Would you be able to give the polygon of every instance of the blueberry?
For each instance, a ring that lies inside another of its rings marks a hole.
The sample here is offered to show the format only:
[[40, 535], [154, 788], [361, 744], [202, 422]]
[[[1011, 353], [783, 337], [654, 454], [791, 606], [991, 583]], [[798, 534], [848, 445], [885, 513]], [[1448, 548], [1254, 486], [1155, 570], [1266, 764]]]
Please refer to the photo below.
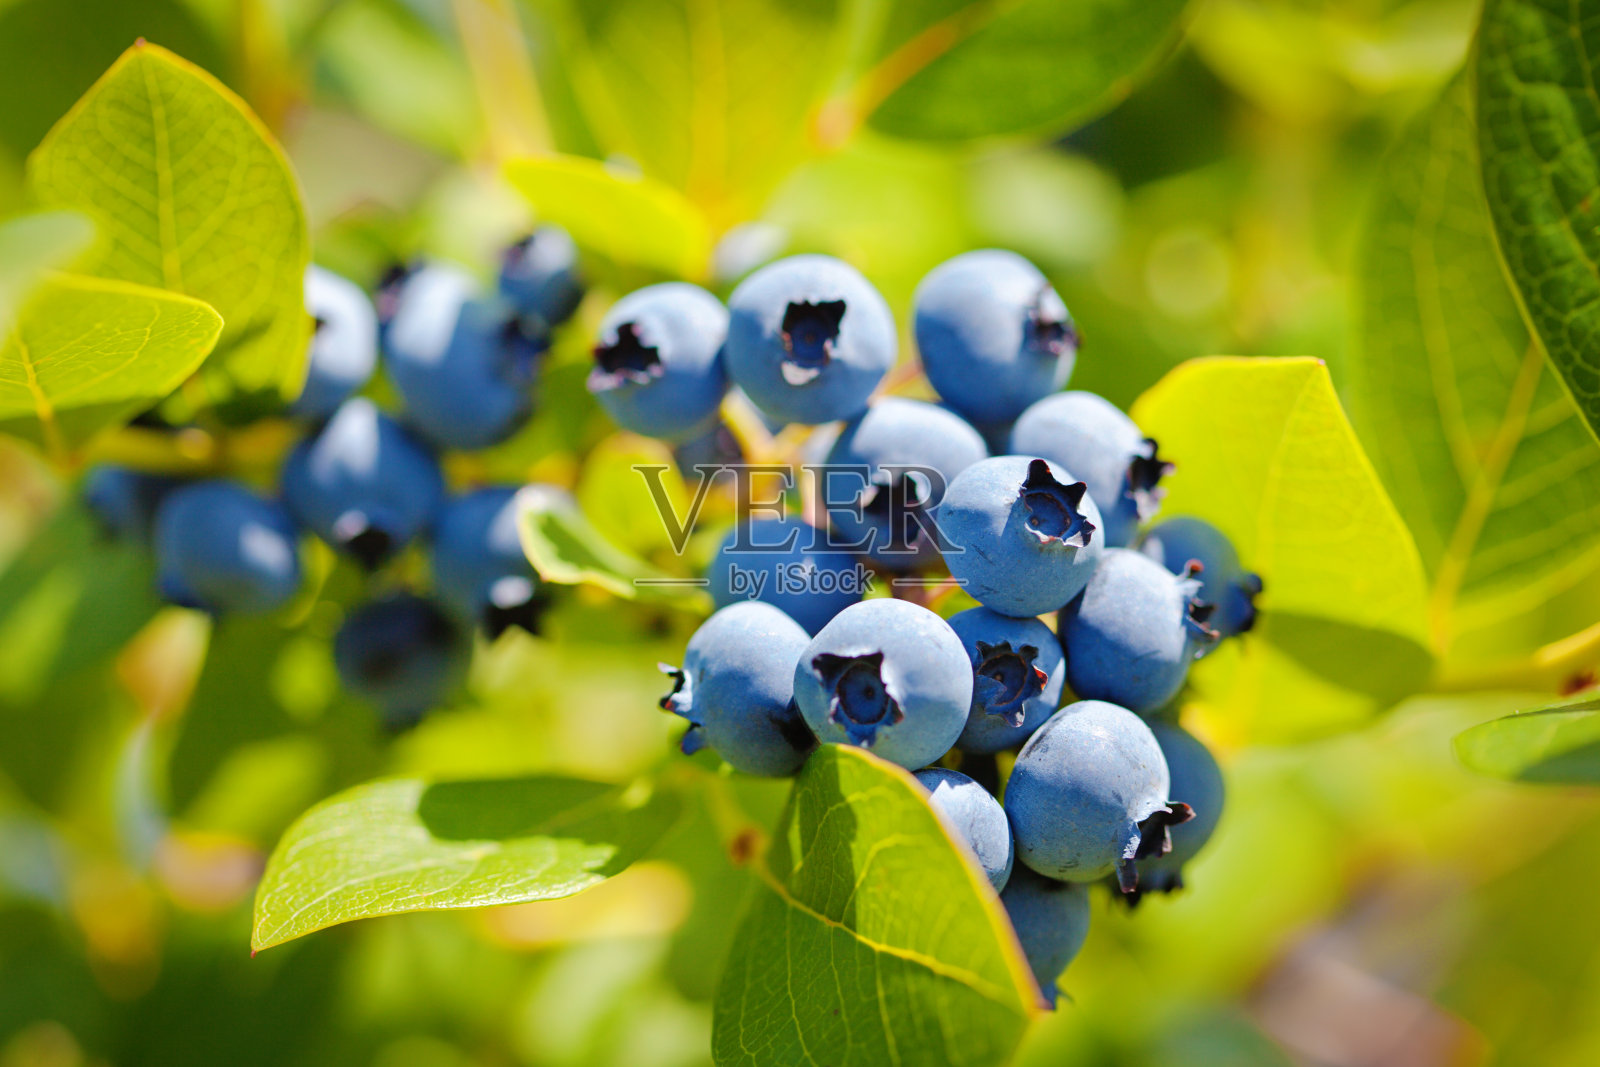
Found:
[[1163, 491], [1158, 487], [1162, 477], [1171, 471], [1173, 465], [1158, 458], [1155, 440], [1145, 437], [1136, 424], [1112, 404], [1093, 393], [1074, 391], [1050, 396], [1032, 405], [1018, 418], [1011, 435], [1010, 448], [1015, 453], [1041, 456], [1074, 472], [1085, 483], [1105, 522], [1104, 542], [1107, 547], [1125, 547], [1136, 537], [1139, 524], [1156, 514]]
[[1156, 710], [1178, 693], [1197, 654], [1216, 640], [1216, 633], [1206, 625], [1211, 608], [1196, 598], [1200, 583], [1186, 574], [1175, 575], [1142, 553], [1127, 549], [1107, 549], [1083, 593], [1060, 611], [1057, 629], [1066, 656], [1068, 684], [1079, 697], [1111, 701], [1140, 712]]
[[509, 303], [496, 296], [479, 296], [476, 280], [457, 268], [436, 264], [421, 267], [403, 278], [394, 296], [395, 312], [383, 331], [384, 358], [389, 375], [403, 402], [406, 422], [434, 444], [446, 448], [477, 450], [502, 442], [522, 427], [532, 413], [532, 390], [548, 340], [539, 325], [515, 315]]
[[1256, 620], [1255, 598], [1262, 592], [1263, 582], [1259, 575], [1244, 570], [1232, 544], [1220, 530], [1201, 519], [1190, 517], [1166, 519], [1148, 531], [1140, 543], [1141, 550], [1174, 573], [1183, 573], [1191, 560], [1201, 564], [1199, 598], [1216, 608], [1207, 622], [1224, 638], [1251, 630]]
[[1004, 805], [1011, 820], [1021, 862], [1049, 878], [1088, 883], [1115, 872], [1125, 893], [1137, 888], [1136, 859], [1163, 854], [1170, 846], [1167, 827], [1184, 821], [1192, 814], [1185, 804], [1170, 802], [1169, 772], [1157, 740], [1146, 723], [1126, 708], [1095, 700], [1086, 700], [1064, 707], [1044, 723], [1021, 750], [1006, 786]]
[[161, 593], [176, 604], [217, 613], [261, 613], [281, 607], [297, 592], [301, 576], [297, 536], [291, 517], [278, 503], [266, 500], [241, 484], [221, 479], [193, 483], [170, 491], [157, 509], [153, 541]]
[[538, 577], [521, 547], [518, 530], [519, 494], [559, 493], [546, 486], [510, 487], [486, 487], [447, 500], [438, 512], [432, 538], [432, 565], [435, 595], [459, 618], [482, 627], [491, 640], [514, 624], [531, 633], [537, 631], [538, 618], [544, 604]]
[[[929, 402], [886, 396], [844, 427], [825, 459], [834, 472], [827, 484], [829, 519], [842, 539], [852, 544], [872, 539], [872, 556], [890, 569], [909, 569], [938, 559], [938, 547], [925, 514], [936, 508], [948, 484], [965, 469], [989, 456], [980, 434], [957, 415]], [[864, 468], [863, 476], [840, 468]]]
[[359, 286], [340, 276], [314, 265], [309, 268], [305, 279], [305, 304], [314, 321], [314, 332], [309, 350], [306, 379], [301, 393], [291, 407], [292, 414], [316, 420], [327, 419], [343, 401], [365, 387], [377, 365], [377, 316], [372, 302]]
[[819, 631], [803, 653], [795, 670], [794, 697], [812, 732], [823, 742], [859, 745], [892, 762], [913, 770], [934, 762], [950, 749], [963, 729], [972, 694], [972, 670], [961, 642], [945, 621], [926, 608], [898, 599], [875, 599], [849, 607]]
[[866, 581], [855, 558], [847, 553], [826, 548], [827, 534], [797, 518], [744, 520], [726, 536], [706, 570], [710, 592], [717, 608], [752, 599], [768, 603], [785, 612], [812, 635], [846, 608], [861, 601]]
[[297, 521], [322, 539], [373, 569], [428, 528], [443, 499], [444, 485], [436, 459], [401, 427], [366, 399], [358, 397], [347, 401], [319, 433], [295, 446], [281, 470], [285, 502]]
[[139, 545], [148, 545], [151, 539], [155, 515], [161, 503], [170, 492], [185, 483], [174, 477], [147, 473], [113, 465], [100, 465], [91, 469], [85, 477], [82, 490], [83, 498], [90, 512], [105, 532], [115, 539]]
[[948, 622], [964, 645], [975, 674], [973, 698], [966, 725], [956, 745], [964, 752], [989, 755], [1021, 744], [1058, 708], [1065, 672], [1058, 642], [1050, 629], [1036, 618], [1020, 619], [1002, 615], [982, 606], [952, 615]]
[[816, 743], [793, 702], [795, 666], [809, 641], [808, 634], [780, 610], [765, 603], [746, 601], [725, 607], [713, 614], [690, 639], [681, 671], [661, 665], [676, 680], [674, 690], [660, 702], [663, 708], [688, 719], [691, 724], [680, 745], [686, 754], [709, 746], [736, 770], [753, 775], [776, 777], [796, 773]]
[[1027, 617], [1058, 609], [1084, 588], [1101, 554], [1100, 515], [1082, 482], [1076, 482], [1064, 469], [1037, 458], [1003, 455], [976, 463], [954, 479], [935, 515], [942, 536], [949, 541], [943, 552], [952, 575], [965, 583], [966, 592], [988, 607], [1004, 615]]
[[555, 327], [570, 319], [581, 302], [584, 292], [578, 262], [578, 250], [570, 235], [559, 226], [545, 225], [510, 247], [504, 255], [498, 278], [498, 290], [512, 305], [518, 315], [534, 317], [548, 327]]
[[[1018, 254], [1000, 250], [981, 250], [961, 254], [933, 269], [920, 283], [913, 297], [914, 332], [925, 375], [947, 404], [977, 424], [1009, 423], [1033, 402], [1063, 387], [1070, 375], [1078, 345], [1078, 334], [1063, 302], [1036, 267]], [[1047, 453], [1015, 449], [1055, 459]]]
[[459, 635], [444, 612], [429, 600], [409, 593], [396, 593], [364, 603], [347, 615], [334, 640], [334, 657], [339, 676], [346, 689], [377, 706], [383, 724], [393, 731], [415, 726], [429, 710], [443, 702], [457, 685], [465, 668], [466, 652]]
[[915, 772], [915, 777], [930, 794], [930, 805], [948, 825], [954, 838], [965, 843], [974, 854], [984, 875], [997, 892], [1004, 889], [1012, 872], [1014, 848], [1009, 824], [1002, 806], [986, 789], [964, 774], [943, 768], [932, 767]]
[[787, 257], [759, 269], [736, 287], [729, 300], [730, 321], [725, 358], [728, 374], [763, 412], [783, 422], [818, 424], [853, 417], [866, 409], [869, 397], [896, 358], [897, 336], [892, 314], [878, 291], [856, 269], [833, 257], [812, 254]]
[[1053, 1007], [1059, 995], [1057, 980], [1079, 952], [1087, 936], [1090, 919], [1088, 892], [1086, 886], [1049, 879], [1019, 865], [1000, 898], [1047, 1004]]
[[727, 387], [721, 357], [729, 316], [715, 296], [697, 286], [679, 281], [649, 286], [626, 295], [613, 306], [600, 325], [588, 387], [613, 419], [623, 428], [649, 436], [671, 440], [684, 439], [706, 429], [715, 416]]
[[[1152, 723], [1151, 729], [1161, 748], [1169, 769], [1172, 795], [1180, 798], [1194, 810], [1194, 818], [1170, 829], [1171, 851], [1164, 855], [1147, 858], [1138, 863], [1140, 892], [1171, 892], [1183, 887], [1182, 869], [1209, 841], [1219, 821], [1225, 800], [1225, 786], [1222, 772], [1213, 755], [1197, 738], [1176, 724]], [[1137, 900], [1138, 892], [1128, 896], [1130, 903]]]

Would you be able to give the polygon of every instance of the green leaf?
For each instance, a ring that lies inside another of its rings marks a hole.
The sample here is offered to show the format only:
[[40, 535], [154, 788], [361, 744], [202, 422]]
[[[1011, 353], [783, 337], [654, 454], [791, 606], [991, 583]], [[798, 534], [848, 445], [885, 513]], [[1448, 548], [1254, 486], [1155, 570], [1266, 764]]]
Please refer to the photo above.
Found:
[[721, 228], [758, 213], [771, 189], [810, 148], [806, 141], [809, 113], [837, 70], [832, 43], [845, 5], [839, 0], [608, 0], [530, 0], [527, 4], [559, 51], [570, 89], [605, 154], [618, 154], [636, 162], [645, 173], [680, 190]]
[[1589, 534], [1600, 521], [1600, 453], [1571, 400], [1528, 333], [1497, 258], [1480, 186], [1468, 88], [1459, 80], [1404, 134], [1384, 163], [1358, 266], [1360, 324], [1347, 375], [1351, 414], [1377, 470], [1415, 538], [1430, 580], [1430, 626], [1441, 649], [1460, 631], [1493, 626], [1511, 613], [1532, 610], [1591, 571], [1600, 556], [1600, 546]]
[[902, 0], [893, 4], [858, 93], [872, 127], [894, 136], [933, 140], [953, 140], [1041, 130], [1063, 130], [1087, 120], [1124, 97], [1155, 60], [1175, 45], [1186, 0], [1081, 0], [1066, 5], [1052, 0]]
[[303, 301], [303, 278], [309, 258], [309, 239], [296, 181], [277, 145], [243, 102], [208, 74], [159, 47], [141, 43], [128, 50], [53, 129], [28, 161], [31, 194], [43, 206], [79, 209], [97, 223], [104, 245], [86, 270], [96, 275], [184, 293], [211, 304], [226, 322], [214, 366], [242, 391], [276, 390], [291, 396], [302, 384], [310, 323]]
[[1462, 763], [1481, 773], [1519, 781], [1555, 784], [1600, 784], [1600, 699], [1590, 699], [1508, 716], [1476, 726], [1458, 735], [1453, 745]]
[[1483, 184], [1501, 251], [1529, 322], [1593, 432], [1600, 433], [1600, 228], [1595, 224], [1600, 215], [1600, 99], [1595, 90], [1595, 55], [1600, 49], [1600, 24], [1591, 5], [1550, 0], [1488, 0], [1482, 13], [1476, 63], [1478, 132]]
[[1221, 357], [1189, 361], [1174, 370], [1136, 402], [1133, 415], [1178, 468], [1168, 482], [1163, 515], [1193, 514], [1213, 522], [1233, 540], [1245, 565], [1263, 575], [1265, 586], [1257, 628], [1238, 642], [1228, 642], [1193, 671], [1193, 679], [1225, 730], [1239, 737], [1285, 741], [1350, 727], [1425, 683], [1430, 670], [1424, 574], [1413, 541], [1351, 429], [1321, 361], [1307, 358], [1262, 359]]
[[641, 782], [627, 787], [560, 777], [428, 783], [416, 780], [383, 780], [345, 791], [312, 808], [288, 830], [269, 859], [256, 899], [252, 948], [261, 950], [345, 921], [423, 910], [452, 909], [551, 899], [575, 894], [627, 868], [670, 829], [680, 806], [675, 794]]
[[0, 332], [7, 331], [15, 313], [48, 271], [63, 268], [90, 246], [95, 234], [92, 222], [77, 212], [59, 211], [20, 216], [0, 223]]
[[519, 525], [522, 547], [542, 580], [559, 584], [592, 584], [624, 599], [668, 605], [699, 613], [710, 613], [711, 601], [703, 582], [678, 578], [655, 568], [613, 544], [572, 503], [552, 494], [524, 494], [521, 498]]
[[579, 245], [623, 265], [638, 267], [693, 280], [702, 279], [708, 269], [711, 244], [710, 229], [698, 209], [674, 189], [651, 178], [630, 174], [592, 159], [555, 155], [513, 161], [506, 166], [506, 177], [529, 201], [541, 219], [565, 227]]
[[738, 933], [714, 1004], [713, 1057], [717, 1065], [782, 1063], [822, 1065], [1001, 1064], [1008, 1060], [1037, 1009], [1040, 995], [999, 901], [973, 862], [951, 841], [910, 774], [857, 748], [828, 745], [819, 749], [802, 770], [768, 853], [755, 866], [761, 882]]
[[198, 300], [142, 286], [75, 275], [55, 275], [34, 293], [0, 343], [0, 431], [29, 438], [61, 457], [103, 429], [116, 424], [171, 392], [200, 365], [217, 341], [223, 322], [214, 310]]

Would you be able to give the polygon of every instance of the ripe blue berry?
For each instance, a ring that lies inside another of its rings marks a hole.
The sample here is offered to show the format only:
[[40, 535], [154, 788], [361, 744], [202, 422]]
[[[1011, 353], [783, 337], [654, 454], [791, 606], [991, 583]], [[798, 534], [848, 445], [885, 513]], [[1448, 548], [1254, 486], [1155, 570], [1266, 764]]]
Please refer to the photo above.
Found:
[[736, 287], [729, 301], [730, 321], [725, 359], [728, 374], [763, 412], [783, 422], [818, 424], [853, 417], [865, 410], [870, 395], [896, 359], [897, 337], [892, 315], [880, 294], [857, 270], [836, 258], [820, 255], [799, 255], [782, 259], [757, 270]]
[[[1194, 736], [1176, 724], [1152, 723], [1151, 729], [1161, 748], [1169, 769], [1172, 795], [1180, 798], [1194, 810], [1194, 818], [1170, 829], [1171, 851], [1139, 861], [1139, 892], [1171, 892], [1183, 887], [1183, 867], [1196, 856], [1210, 839], [1219, 821], [1225, 801], [1225, 785], [1222, 772], [1211, 752]], [[1138, 899], [1136, 893], [1129, 895], [1130, 904]]]
[[1011, 452], [1041, 456], [1065, 467], [1084, 481], [1105, 522], [1104, 543], [1107, 547], [1124, 547], [1133, 541], [1140, 523], [1156, 514], [1163, 491], [1159, 487], [1160, 480], [1173, 466], [1157, 457], [1156, 441], [1146, 437], [1133, 421], [1105, 399], [1089, 392], [1075, 391], [1052, 395], [1030, 406], [1017, 420], [1011, 435]]
[[1223, 638], [1249, 631], [1256, 621], [1255, 598], [1262, 592], [1263, 582], [1259, 575], [1243, 570], [1232, 543], [1220, 530], [1200, 518], [1176, 517], [1162, 521], [1146, 533], [1140, 544], [1141, 550], [1174, 573], [1183, 573], [1190, 561], [1201, 563], [1199, 599], [1216, 607], [1208, 622]]
[[150, 544], [155, 515], [163, 499], [173, 490], [184, 484], [181, 479], [147, 473], [113, 465], [100, 465], [91, 469], [86, 476], [82, 491], [85, 504], [102, 528], [114, 538], [138, 545]]
[[964, 774], [943, 768], [931, 767], [915, 772], [915, 777], [930, 794], [930, 806], [943, 818], [955, 838], [965, 843], [975, 855], [984, 874], [996, 891], [1003, 891], [1012, 872], [1014, 848], [1009, 823], [1001, 804], [978, 783]]
[[705, 429], [716, 413], [727, 387], [721, 359], [728, 318], [726, 309], [711, 293], [689, 283], [667, 282], [636, 290], [615, 303], [602, 322], [587, 386], [614, 420], [625, 429], [661, 439], [681, 440]]
[[393, 297], [395, 309], [383, 332], [383, 349], [388, 374], [403, 401], [406, 422], [438, 447], [477, 450], [502, 442], [521, 428], [532, 412], [532, 390], [548, 340], [537, 323], [516, 316], [507, 302], [495, 295], [480, 297], [475, 279], [455, 267], [434, 264], [421, 267], [400, 281]]
[[682, 751], [690, 754], [708, 745], [735, 769], [748, 774], [772, 777], [794, 774], [817, 743], [793, 703], [794, 668], [809, 640], [807, 633], [781, 611], [768, 604], [746, 601], [720, 609], [690, 638], [681, 671], [661, 665], [675, 680], [674, 690], [660, 702], [662, 707], [689, 720], [691, 725], [681, 741]]
[[309, 350], [305, 385], [290, 409], [296, 415], [315, 420], [327, 419], [341, 403], [366, 385], [377, 365], [377, 316], [372, 302], [359, 286], [340, 276], [314, 265], [309, 268], [305, 280], [305, 304], [314, 321], [314, 332]]
[[[513, 624], [534, 633], [543, 604], [538, 577], [522, 549], [517, 528], [519, 489], [507, 485], [479, 489], [446, 501], [437, 515], [432, 540], [432, 565], [435, 595], [459, 618], [481, 626], [492, 640]], [[546, 486], [528, 486], [520, 492], [532, 493], [553, 492]]]
[[298, 589], [301, 575], [296, 527], [283, 507], [230, 480], [208, 480], [187, 485], [170, 491], [157, 509], [153, 542], [158, 568], [158, 585], [164, 597], [177, 604], [216, 613], [261, 613], [283, 606]]
[[526, 238], [510, 247], [504, 255], [498, 279], [499, 292], [511, 303], [518, 315], [534, 317], [548, 327], [559, 326], [574, 314], [584, 294], [578, 262], [578, 250], [570, 235], [562, 228], [552, 225], [538, 227]]
[[1002, 455], [972, 465], [954, 479], [935, 515], [941, 532], [950, 543], [942, 549], [952, 576], [963, 581], [967, 592], [989, 608], [1006, 615], [1026, 618], [1058, 609], [1084, 588], [1101, 554], [1100, 515], [1082, 482], [1076, 482], [1064, 469], [1037, 458]]
[[1196, 598], [1200, 583], [1188, 574], [1175, 575], [1142, 553], [1127, 549], [1107, 549], [1083, 593], [1060, 611], [1057, 630], [1066, 656], [1068, 683], [1079, 697], [1111, 701], [1139, 712], [1152, 711], [1167, 703], [1182, 687], [1193, 659], [1217, 639], [1207, 623], [1211, 608]]
[[797, 518], [744, 520], [726, 536], [706, 570], [711, 596], [719, 609], [744, 600], [759, 600], [780, 609], [813, 635], [842, 611], [861, 600], [867, 580], [854, 557], [847, 553], [826, 548], [826, 534]]
[[369, 601], [348, 613], [334, 640], [334, 657], [339, 676], [346, 689], [376, 705], [383, 725], [394, 732], [411, 727], [449, 696], [465, 670], [466, 652], [459, 635], [444, 612], [428, 600], [405, 592]]
[[298, 522], [331, 545], [346, 552], [373, 569], [429, 527], [442, 500], [445, 487], [436, 459], [400, 426], [377, 409], [369, 400], [357, 397], [346, 402], [318, 434], [302, 442], [290, 453], [281, 472], [285, 503]]
[[973, 422], [988, 425], [1011, 422], [1033, 402], [1063, 387], [1073, 368], [1079, 335], [1062, 301], [1035, 265], [1013, 252], [992, 249], [963, 253], [934, 268], [919, 284], [913, 298], [914, 331], [925, 374], [944, 401]]
[[1162, 854], [1171, 847], [1166, 828], [1191, 816], [1187, 805], [1170, 802], [1169, 772], [1157, 740], [1141, 718], [1124, 708], [1097, 700], [1084, 700], [1057, 711], [1029, 740], [1017, 758], [1005, 790], [1005, 808], [1012, 821], [1020, 861], [1046, 877], [1088, 883], [1115, 872], [1125, 893], [1137, 888], [1136, 859]]
[[1047, 1004], [1053, 1007], [1059, 995], [1057, 980], [1079, 952], [1087, 936], [1090, 920], [1088, 892], [1085, 886], [1046, 878], [1020, 865], [1000, 897]]
[[845, 427], [828, 452], [827, 504], [831, 523], [843, 540], [854, 545], [872, 539], [871, 555], [890, 569], [910, 569], [938, 558], [938, 546], [926, 515], [936, 508], [950, 482], [965, 469], [989, 456], [980, 434], [956, 414], [929, 402], [885, 396]]
[[966, 725], [956, 746], [967, 753], [987, 755], [1020, 745], [1058, 708], [1066, 670], [1055, 635], [1037, 618], [1020, 619], [1005, 616], [981, 606], [957, 613], [948, 622], [966, 649], [975, 674], [973, 698]]
[[803, 652], [795, 670], [794, 697], [809, 726], [821, 742], [859, 745], [908, 769], [922, 768], [938, 759], [951, 748], [965, 724], [972, 693], [972, 669], [960, 641], [944, 620], [924, 607], [900, 600], [877, 598], [847, 608], [820, 631]]

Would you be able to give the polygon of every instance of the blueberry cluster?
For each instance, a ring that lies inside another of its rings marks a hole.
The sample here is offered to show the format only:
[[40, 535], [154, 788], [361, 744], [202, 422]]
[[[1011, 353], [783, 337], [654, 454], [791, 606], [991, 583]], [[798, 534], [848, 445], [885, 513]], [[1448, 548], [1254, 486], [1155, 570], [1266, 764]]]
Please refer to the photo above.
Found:
[[[439, 461], [446, 451], [482, 449], [503, 442], [526, 424], [534, 410], [534, 383], [555, 329], [572, 317], [583, 295], [576, 248], [567, 232], [546, 226], [506, 251], [495, 288], [487, 291], [463, 267], [428, 261], [389, 273], [374, 300], [357, 284], [315, 266], [306, 275], [306, 305], [315, 323], [304, 389], [284, 414], [298, 426], [302, 436], [283, 460], [275, 486], [257, 487], [233, 478], [182, 479], [114, 466], [95, 467], [85, 481], [86, 503], [113, 534], [152, 547], [161, 594], [173, 603], [221, 615], [269, 612], [287, 605], [303, 586], [300, 536], [310, 533], [359, 565], [372, 588], [372, 596], [347, 614], [334, 640], [334, 657], [343, 686], [374, 703], [389, 729], [409, 727], [448, 696], [464, 671], [470, 630], [479, 626], [491, 637], [514, 625], [533, 630], [545, 602], [538, 578], [521, 549], [516, 526], [518, 494], [560, 492], [545, 486], [486, 485], [450, 492]], [[421, 595], [401, 558], [415, 544], [431, 563], [431, 591]], [[392, 416], [367, 396], [381, 362], [400, 403]]]
[[[1093, 393], [1063, 390], [1078, 354], [1079, 333], [1060, 297], [1033, 264], [1007, 251], [974, 251], [937, 266], [915, 291], [913, 334], [934, 401], [884, 394], [885, 375], [897, 361], [897, 328], [884, 300], [856, 269], [818, 254], [785, 258], [753, 272], [722, 305], [709, 292], [683, 284], [652, 285], [619, 301], [603, 323], [589, 385], [619, 425], [694, 449], [716, 430], [727, 392], [741, 391], [768, 427], [817, 426], [809, 451], [824, 458], [809, 517], [747, 517], [725, 539], [706, 573], [718, 609], [692, 637], [663, 707], [689, 720], [682, 750], [712, 749], [734, 770], [757, 775], [794, 774], [817, 743], [859, 745], [914, 772], [956, 839], [964, 841], [1004, 904], [1046, 994], [1084, 940], [1088, 916], [1086, 885], [1107, 881], [1132, 903], [1142, 891], [1178, 888], [1183, 865], [1209, 838], [1222, 805], [1222, 775], [1206, 747], [1176, 724], [1173, 710], [1191, 664], [1223, 638], [1251, 629], [1261, 580], [1243, 568], [1225, 535], [1196, 518], [1153, 521], [1171, 465], [1126, 414]], [[839, 576], [861, 567], [888, 579], [895, 596], [866, 596]], [[979, 603], [946, 619], [928, 606], [957, 586]], [[842, 500], [826, 487], [844, 472], [860, 479]]]

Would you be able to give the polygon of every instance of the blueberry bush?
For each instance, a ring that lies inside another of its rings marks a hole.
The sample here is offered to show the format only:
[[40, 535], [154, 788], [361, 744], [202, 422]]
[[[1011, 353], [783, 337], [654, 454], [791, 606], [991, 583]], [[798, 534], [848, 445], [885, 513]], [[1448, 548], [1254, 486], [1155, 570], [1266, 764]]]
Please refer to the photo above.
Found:
[[118, 1064], [594, 1065], [1593, 1064], [1600, 1048], [1589, 887], [1600, 870], [1600, 230], [1600, 2], [1537, 0], [808, 0], [0, 0], [0, 1066]]

